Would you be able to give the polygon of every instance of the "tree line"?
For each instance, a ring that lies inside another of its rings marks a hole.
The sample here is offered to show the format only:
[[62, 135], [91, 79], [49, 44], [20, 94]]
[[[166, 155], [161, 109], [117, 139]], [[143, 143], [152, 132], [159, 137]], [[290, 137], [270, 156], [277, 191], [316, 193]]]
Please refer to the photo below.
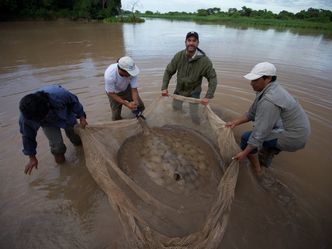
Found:
[[197, 12], [192, 13], [182, 12], [170, 12], [162, 14], [158, 12], [147, 11], [141, 14], [148, 15], [154, 15], [181, 16], [189, 16], [193, 15], [202, 17], [207, 16], [230, 17], [234, 18], [239, 17], [249, 17], [257, 19], [269, 19], [292, 20], [303, 20], [317, 22], [332, 22], [332, 11], [328, 10], [320, 9], [310, 8], [306, 10], [302, 10], [299, 12], [294, 14], [294, 13], [284, 10], [276, 14], [271, 11], [265, 10], [254, 10], [245, 6], [243, 6], [240, 10], [233, 8], [228, 9], [228, 11], [221, 11], [221, 9], [217, 7], [205, 9], [198, 9]]
[[74, 19], [103, 19], [110, 16], [115, 16], [119, 14], [121, 10], [121, 0], [0, 0], [0, 20], [9, 20], [25, 18], [30, 18], [53, 19], [64, 17]]
[[122, 14], [129, 16], [133, 16], [135, 21], [135, 14], [150, 16], [158, 16], [164, 15], [171, 16], [189, 16], [230, 18], [245, 17], [259, 19], [301, 20], [317, 22], [332, 22], [332, 12], [329, 10], [310, 8], [306, 10], [302, 10], [296, 14], [284, 10], [276, 14], [268, 10], [254, 10], [245, 6], [240, 9], [231, 8], [226, 11], [222, 11], [217, 7], [205, 9], [198, 9], [195, 13], [179, 12], [175, 11], [171, 12], [163, 13], [148, 11], [141, 13], [135, 9], [136, 5], [140, 0], [137, 0], [132, 3], [132, 7], [130, 11], [121, 10], [121, 0], [0, 0], [0, 20], [8, 20], [24, 18], [30, 18], [53, 19], [64, 17], [74, 19], [103, 19], [116, 16]]

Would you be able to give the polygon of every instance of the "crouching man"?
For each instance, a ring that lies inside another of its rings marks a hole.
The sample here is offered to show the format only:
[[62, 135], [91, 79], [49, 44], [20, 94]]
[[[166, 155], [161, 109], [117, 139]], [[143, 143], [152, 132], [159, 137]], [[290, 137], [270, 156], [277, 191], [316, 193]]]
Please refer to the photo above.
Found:
[[81, 145], [81, 139], [74, 131], [74, 126], [77, 122], [78, 118], [83, 129], [87, 125], [86, 116], [83, 107], [76, 96], [67, 90], [57, 85], [52, 85], [41, 88], [36, 92], [25, 96], [21, 99], [19, 104], [20, 114], [19, 122], [23, 143], [23, 153], [29, 157], [29, 161], [25, 168], [24, 172], [27, 174], [31, 174], [33, 168], [38, 168], [38, 161], [36, 155], [37, 154], [36, 150], [37, 146], [36, 137], [38, 129], [42, 127], [44, 133], [48, 139], [51, 152], [54, 156], [56, 163], [60, 164], [65, 162], [65, 157], [66, 147], [63, 140], [60, 128], [64, 129], [66, 135], [75, 146]]
[[256, 93], [256, 97], [248, 112], [236, 119], [226, 123], [226, 127], [234, 128], [239, 125], [251, 121], [255, 123], [252, 131], [246, 132], [242, 135], [241, 142], [241, 147], [242, 151], [235, 155], [233, 159], [242, 160], [247, 157], [250, 161], [257, 175], [261, 175], [263, 172], [261, 166], [269, 167], [272, 161], [273, 156], [281, 151], [288, 151], [292, 152], [304, 148], [310, 134], [310, 122], [305, 112], [301, 106], [277, 81], [276, 69], [273, 64], [267, 62], [263, 62], [258, 64], [247, 74], [244, 77], [249, 80], [252, 87]]
[[144, 104], [139, 95], [138, 90], [138, 75], [140, 71], [138, 67], [132, 58], [127, 56], [124, 56], [119, 59], [117, 63], [111, 64], [106, 70], [104, 74], [105, 84], [105, 89], [108, 96], [112, 112], [112, 120], [114, 121], [122, 119], [121, 114], [123, 105], [130, 109], [136, 116], [141, 114], [145, 108]]

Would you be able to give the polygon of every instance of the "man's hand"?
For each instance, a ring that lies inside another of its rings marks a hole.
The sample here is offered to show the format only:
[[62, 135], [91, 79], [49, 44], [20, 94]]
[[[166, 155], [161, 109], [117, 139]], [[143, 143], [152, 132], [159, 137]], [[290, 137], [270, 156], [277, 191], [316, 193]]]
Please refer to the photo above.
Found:
[[232, 129], [236, 126], [236, 122], [234, 121], [228, 121], [230, 122], [226, 122], [225, 127], [231, 128]]
[[248, 154], [247, 153], [246, 151], [242, 151], [240, 152], [231, 158], [234, 160], [239, 160], [240, 161], [246, 158]]
[[248, 144], [244, 150], [238, 153], [234, 156], [231, 158], [234, 160], [238, 160], [240, 161], [246, 158], [256, 147], [251, 146], [253, 145]]
[[134, 101], [130, 102], [127, 101], [125, 105], [130, 109], [132, 110], [136, 110], [137, 109], [137, 105]]
[[36, 157], [35, 156], [35, 155], [31, 156], [30, 157], [29, 163], [25, 166], [25, 168], [24, 173], [27, 174], [29, 174], [30, 175], [33, 169], [34, 168], [38, 169], [38, 161]]
[[200, 101], [200, 103], [204, 105], [208, 105], [209, 101], [209, 99], [207, 98], [202, 98]]
[[233, 128], [244, 123], [246, 123], [250, 121], [246, 114], [244, 114], [238, 118], [231, 121], [226, 122], [225, 127], [232, 128]]
[[163, 91], [162, 89], [161, 95], [164, 96], [169, 96], [168, 91], [169, 90], [165, 89]]
[[88, 125], [87, 121], [86, 121], [85, 117], [81, 116], [83, 117], [80, 117], [79, 121], [80, 119], [80, 126], [81, 128], [85, 129], [86, 125]]

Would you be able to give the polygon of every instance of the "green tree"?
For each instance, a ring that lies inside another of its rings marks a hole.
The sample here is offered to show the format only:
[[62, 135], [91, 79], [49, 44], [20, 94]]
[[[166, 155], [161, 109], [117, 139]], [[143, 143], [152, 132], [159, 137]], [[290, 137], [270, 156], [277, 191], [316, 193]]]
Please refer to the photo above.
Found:
[[121, 7], [121, 0], [0, 0], [0, 15], [2, 20], [9, 19], [13, 17], [46, 17], [51, 16], [57, 13], [56, 16], [60, 16], [66, 12], [66, 16], [70, 15], [77, 18], [102, 18], [108, 16], [113, 16], [119, 14]]
[[209, 8], [205, 11], [207, 11], [209, 15], [211, 15], [215, 14], [220, 13], [220, 8], [215, 7], [213, 8]]
[[286, 20], [290, 19], [294, 19], [295, 15], [292, 13], [285, 10], [284, 10], [280, 12], [279, 13], [277, 16], [278, 19], [286, 19]]
[[252, 9], [245, 6], [244, 7], [243, 5], [242, 10], [240, 10], [240, 14], [241, 16], [245, 16], [250, 17], [251, 14], [253, 10]]
[[198, 9], [197, 11], [197, 15], [200, 16], [208, 16], [209, 14], [209, 12], [205, 9]]
[[153, 12], [148, 10], [144, 12], [146, 13], [145, 14], [149, 15], [153, 15]]

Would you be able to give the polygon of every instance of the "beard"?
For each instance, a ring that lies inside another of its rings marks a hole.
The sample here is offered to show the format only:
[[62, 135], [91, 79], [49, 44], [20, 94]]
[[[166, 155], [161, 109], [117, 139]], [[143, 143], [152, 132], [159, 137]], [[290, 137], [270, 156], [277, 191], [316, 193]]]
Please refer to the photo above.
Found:
[[196, 51], [197, 47], [192, 45], [187, 45], [186, 47], [186, 51], [192, 53]]

